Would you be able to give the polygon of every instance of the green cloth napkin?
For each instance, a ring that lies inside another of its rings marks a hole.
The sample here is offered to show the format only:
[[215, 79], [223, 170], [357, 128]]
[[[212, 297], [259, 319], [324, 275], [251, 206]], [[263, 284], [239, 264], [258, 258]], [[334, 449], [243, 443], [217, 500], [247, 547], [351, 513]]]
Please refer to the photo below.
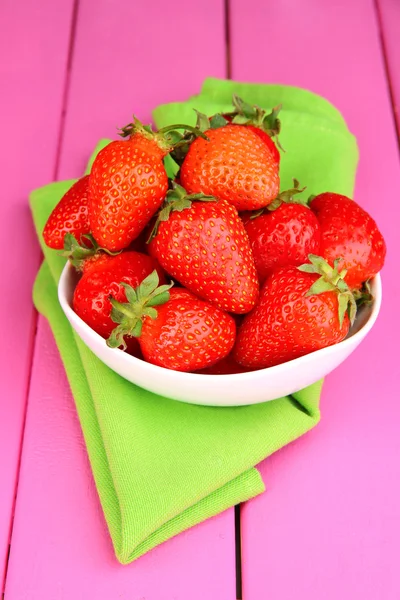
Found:
[[[57, 298], [57, 283], [65, 260], [44, 245], [41, 233], [49, 213], [74, 181], [65, 181], [48, 185], [33, 192], [30, 201], [35, 225], [45, 258], [34, 285], [34, 301], [37, 308], [49, 321], [64, 364], [75, 401], [95, 481], [118, 560], [125, 565], [157, 545], [184, 530], [232, 506], [255, 496], [265, 489], [255, 465], [275, 451], [315, 426], [319, 419], [320, 382], [289, 397], [258, 405], [233, 408], [219, 408], [188, 405], [157, 396], [124, 380], [99, 361], [74, 333], [61, 310]], [[229, 99], [233, 90], [267, 109], [284, 100], [282, 143], [287, 151], [282, 157], [282, 187], [291, 185], [292, 176], [308, 187], [307, 193], [315, 193], [326, 189], [352, 194], [357, 161], [357, 146], [339, 113], [325, 100], [300, 89], [278, 86], [239, 84], [211, 79], [206, 81], [200, 95], [185, 102], [161, 106], [154, 113], [157, 125], [166, 125], [173, 121], [194, 120], [193, 105], [209, 114], [229, 107]], [[96, 148], [90, 161], [108, 141], [103, 140]]]

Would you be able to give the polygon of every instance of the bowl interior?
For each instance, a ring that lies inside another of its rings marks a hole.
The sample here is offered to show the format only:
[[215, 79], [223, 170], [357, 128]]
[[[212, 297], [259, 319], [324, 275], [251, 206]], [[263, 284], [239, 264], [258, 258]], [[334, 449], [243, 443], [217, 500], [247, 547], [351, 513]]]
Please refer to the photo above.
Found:
[[[338, 366], [356, 347], [372, 327], [379, 313], [382, 293], [380, 275], [376, 276], [371, 283], [371, 289], [374, 299], [371, 305], [364, 305], [358, 312], [356, 320], [345, 340], [337, 344], [273, 367], [252, 372], [228, 375], [206, 375], [194, 373], [185, 373], [169, 370], [146, 362], [119, 350], [109, 348], [104, 339], [91, 329], [72, 309], [73, 293], [79, 277], [74, 268], [67, 263], [60, 278], [58, 292], [59, 300], [63, 310], [75, 331], [99, 358], [111, 368], [130, 381], [153, 392], [186, 402], [213, 405], [241, 405], [270, 400], [296, 391], [316, 381]], [[234, 396], [238, 401], [233, 401]]]

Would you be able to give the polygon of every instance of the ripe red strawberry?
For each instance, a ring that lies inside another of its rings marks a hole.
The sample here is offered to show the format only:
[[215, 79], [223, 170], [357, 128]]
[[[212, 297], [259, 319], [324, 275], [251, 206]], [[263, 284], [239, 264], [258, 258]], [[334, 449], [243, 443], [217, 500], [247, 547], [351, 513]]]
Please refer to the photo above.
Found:
[[204, 196], [200, 194], [188, 196], [182, 187], [174, 183], [174, 190], [168, 192], [166, 201], [159, 215], [149, 249], [151, 255], [155, 256], [165, 271], [185, 287], [200, 297], [208, 300], [228, 312], [242, 314], [250, 311], [255, 304], [258, 296], [258, 280], [248, 238], [243, 224], [235, 208], [226, 201]]
[[383, 268], [386, 252], [386, 245], [382, 235], [372, 217], [354, 201], [342, 195], [331, 193], [324, 193], [315, 197], [310, 204], [311, 209], [316, 215], [320, 224], [321, 232], [321, 245], [320, 254], [329, 264], [333, 265], [333, 261], [337, 256], [342, 258], [340, 266], [348, 271], [344, 279], [351, 289], [359, 289], [363, 283], [376, 275]]
[[84, 176], [75, 183], [66, 193], [61, 199], [53, 210], [47, 221], [43, 231], [43, 238], [47, 246], [54, 249], [62, 249], [64, 245], [64, 238], [67, 233], [74, 235], [79, 242], [82, 235], [89, 234], [90, 230], [88, 215], [88, 190], [89, 176]]
[[311, 264], [295, 267], [289, 266], [278, 269], [270, 275], [261, 291], [259, 301], [253, 311], [247, 315], [239, 328], [233, 356], [236, 361], [243, 366], [258, 369], [269, 367], [294, 359], [314, 351], [339, 342], [347, 335], [350, 323], [354, 318], [356, 309], [355, 300], [337, 269], [337, 261], [334, 270], [319, 257], [310, 255]]
[[192, 135], [204, 135], [195, 128], [184, 125], [172, 125], [155, 132], [148, 126], [144, 126], [136, 119], [121, 130], [122, 137], [131, 137], [126, 141], [114, 141], [107, 145], [96, 157], [91, 170], [89, 184], [89, 214], [92, 234], [100, 247], [113, 251], [126, 249], [141, 232], [163, 202], [168, 186], [168, 180], [162, 159], [182, 140], [183, 136], [176, 129], [190, 130]]
[[163, 202], [168, 188], [168, 179], [159, 151], [149, 152], [148, 142], [139, 140], [130, 141], [114, 141], [107, 145], [97, 156], [91, 169], [89, 187], [89, 214], [92, 233], [97, 243], [102, 247], [112, 251], [124, 249], [137, 237]]
[[250, 370], [238, 364], [234, 359], [231, 352], [229, 355], [217, 363], [210, 367], [197, 371], [201, 374], [216, 375], [222, 375], [235, 374], [248, 372]]
[[[264, 110], [257, 106], [246, 103], [241, 98], [234, 94], [232, 100], [234, 108], [232, 112], [219, 115], [215, 115], [209, 119], [212, 128], [224, 126], [227, 123], [239, 124], [248, 126], [253, 132], [257, 134], [266, 145], [273, 155], [278, 164], [280, 163], [280, 155], [277, 146], [281, 147], [278, 140], [278, 135], [281, 128], [281, 124], [278, 115], [282, 106], [275, 107], [268, 115]], [[199, 119], [198, 124], [205, 121]], [[273, 140], [274, 136], [276, 140], [276, 145]]]
[[276, 159], [261, 138], [249, 126], [229, 124], [216, 129], [209, 129], [205, 133], [209, 141], [199, 137], [192, 142], [180, 170], [180, 181], [189, 193], [199, 193], [210, 194], [227, 201], [233, 205], [240, 211], [258, 209], [268, 205], [278, 195], [279, 187], [279, 165]]
[[[90, 268], [84, 272], [75, 289], [73, 299], [73, 307], [76, 313], [95, 331], [104, 338], [108, 338], [116, 325], [110, 317], [112, 307], [109, 298], [111, 294], [118, 300], [122, 302], [126, 301], [125, 291], [120, 282], [123, 282], [136, 287], [156, 268], [163, 282], [164, 280], [163, 272], [152, 257], [132, 251], [122, 253], [116, 256], [110, 256], [103, 254], [99, 260], [91, 264]], [[130, 347], [131, 351], [138, 348], [137, 341], [133, 340]]]
[[271, 153], [278, 165], [280, 164], [280, 154], [277, 147], [272, 139], [269, 134], [262, 129], [253, 125], [247, 125], [248, 128], [259, 136]]
[[318, 220], [314, 214], [308, 207], [296, 202], [293, 195], [304, 190], [299, 189], [297, 180], [295, 183], [295, 187], [283, 193], [260, 214], [249, 218], [247, 214], [244, 221], [246, 230], [249, 237], [260, 282], [261, 285], [274, 269], [287, 265], [298, 266], [306, 262], [309, 254], [319, 254], [320, 244], [320, 228]]
[[[153, 131], [151, 126], [144, 125], [134, 116], [133, 122], [120, 129], [120, 137], [127, 138], [128, 136], [133, 143], [141, 145], [142, 149], [148, 152], [157, 154], [162, 158], [166, 156], [174, 148], [175, 144], [182, 141], [184, 135], [189, 134], [193, 137], [197, 135], [202, 135], [198, 129], [187, 125], [180, 124], [176, 124], [165, 127], [157, 131]], [[183, 135], [176, 130], [184, 128], [185, 132]]]
[[[277, 147], [272, 139], [268, 133], [259, 127], [254, 125], [246, 125], [249, 129], [259, 136], [264, 143], [272, 154], [279, 166], [280, 160], [280, 154]], [[228, 114], [221, 114], [222, 118], [227, 122], [224, 124], [221, 120], [219, 126], [220, 127], [225, 125], [225, 124], [233, 122], [233, 117]], [[212, 121], [214, 117], [212, 117], [211, 120]]]
[[169, 291], [170, 285], [158, 287], [158, 278], [155, 271], [135, 290], [131, 287], [124, 285], [128, 303], [122, 304], [112, 299], [113, 309], [112, 318], [119, 324], [107, 342], [111, 347], [126, 346], [124, 336], [134, 336], [138, 338], [144, 359], [153, 364], [179, 371], [193, 371], [210, 366], [217, 362], [229, 354], [235, 341], [236, 327], [234, 319], [213, 305], [200, 299], [187, 290], [177, 288]]

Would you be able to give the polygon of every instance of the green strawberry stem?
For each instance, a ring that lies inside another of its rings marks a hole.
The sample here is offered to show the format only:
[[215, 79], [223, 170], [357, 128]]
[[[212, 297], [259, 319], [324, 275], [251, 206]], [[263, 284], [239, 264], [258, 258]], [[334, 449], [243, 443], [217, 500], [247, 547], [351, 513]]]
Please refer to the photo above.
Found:
[[224, 117], [222, 114], [215, 114], [217, 115], [213, 115], [209, 121], [209, 128], [212, 129], [217, 129], [223, 127], [228, 124], [228, 121]]
[[161, 133], [166, 133], [172, 131], [176, 129], [183, 129], [203, 138], [208, 141], [209, 141], [206, 135], [198, 128], [194, 126], [190, 126], [186, 124], [176, 124], [168, 126], [167, 126], [159, 130], [158, 131], [159, 135]]
[[250, 219], [254, 219], [263, 214], [267, 211], [272, 212], [281, 206], [282, 203], [295, 204], [299, 204], [308, 207], [308, 200], [304, 200], [303, 198], [296, 198], [295, 195], [302, 193], [307, 187], [300, 188], [298, 179], [293, 178], [293, 188], [280, 192], [278, 196], [268, 205], [256, 211], [251, 215]]
[[[178, 165], [179, 167], [182, 165], [191, 145], [195, 138], [200, 136], [209, 141], [209, 139], [204, 132], [211, 128], [208, 118], [206, 115], [194, 109], [197, 116], [195, 127], [186, 127], [186, 130], [180, 138], [175, 140], [174, 146], [171, 152], [171, 156]], [[176, 132], [172, 131], [169, 135], [173, 137], [176, 137]], [[223, 124], [226, 124], [225, 119]]]
[[196, 109], [193, 110], [196, 112], [197, 118], [195, 127], [201, 131], [204, 132], [210, 129], [217, 129], [222, 127], [228, 124], [227, 118], [226, 120], [223, 115], [219, 113], [214, 115], [210, 119], [206, 114], [202, 113]]
[[109, 347], [114, 348], [122, 347], [124, 351], [127, 346], [124, 337], [127, 336], [140, 337], [144, 319], [148, 317], [154, 320], [158, 315], [157, 311], [154, 307], [166, 303], [170, 297], [169, 290], [173, 284], [159, 286], [159, 276], [155, 269], [151, 274], [144, 279], [136, 289], [123, 282], [119, 283], [124, 287], [127, 300], [127, 303], [121, 303], [111, 296], [109, 298], [112, 305], [111, 318], [118, 325], [112, 332], [106, 342]]
[[210, 202], [217, 202], [217, 199], [213, 196], [200, 193], [191, 194], [187, 194], [186, 190], [180, 185], [173, 181], [171, 181], [172, 188], [167, 192], [165, 200], [157, 215], [156, 221], [147, 242], [148, 243], [156, 236], [161, 222], [164, 222], [168, 220], [172, 211], [181, 212], [186, 209], [191, 207], [193, 201]]
[[279, 105], [273, 108], [271, 112], [267, 114], [267, 112], [256, 105], [251, 105], [245, 102], [238, 96], [234, 93], [232, 100], [234, 111], [228, 115], [233, 117], [232, 122], [237, 124], [252, 125], [258, 127], [268, 134], [271, 138], [275, 138], [276, 145], [282, 150], [283, 149], [279, 142], [278, 136], [281, 130], [281, 122], [278, 115], [283, 105]]
[[[154, 132], [150, 125], [143, 125], [140, 120], [133, 116], [133, 122], [121, 128], [119, 132], [119, 135], [124, 138], [128, 137], [132, 138], [135, 134], [139, 134], [147, 139], [152, 140], [158, 145], [161, 150], [167, 154], [171, 152], [177, 145], [181, 145], [184, 139], [186, 132], [190, 132], [193, 139], [198, 136], [202, 137], [208, 141], [208, 139], [200, 129], [184, 124], [176, 124], [168, 126]], [[185, 130], [184, 134], [178, 132], [179, 128]]]
[[361, 289], [352, 290], [357, 304], [358, 308], [364, 304], [369, 305], [372, 303], [374, 298], [371, 292], [371, 289], [369, 281], [365, 281]]
[[[91, 234], [86, 234], [81, 236], [81, 242], [80, 244], [73, 234], [67, 233], [64, 238], [64, 248], [60, 252], [61, 256], [67, 258], [77, 271], [81, 271], [84, 263], [87, 259], [91, 258], [103, 251], [113, 257], [121, 252], [112, 252], [99, 246]], [[84, 240], [89, 241], [86, 244]]]
[[338, 313], [340, 326], [342, 326], [345, 315], [347, 311], [351, 324], [353, 324], [357, 313], [357, 306], [355, 297], [344, 280], [347, 273], [346, 269], [337, 270], [342, 258], [335, 259], [333, 269], [322, 257], [311, 254], [307, 256], [311, 264], [305, 264], [298, 267], [301, 272], [317, 274], [321, 277], [315, 281], [306, 294], [306, 297], [317, 295], [327, 292], [335, 292], [338, 297]]

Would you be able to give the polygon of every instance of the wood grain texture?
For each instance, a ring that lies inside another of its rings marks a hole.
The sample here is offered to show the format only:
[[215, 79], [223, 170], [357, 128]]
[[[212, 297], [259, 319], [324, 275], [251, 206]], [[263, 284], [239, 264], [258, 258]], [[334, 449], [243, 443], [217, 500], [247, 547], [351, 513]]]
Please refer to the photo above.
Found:
[[380, 22], [383, 47], [385, 54], [393, 105], [398, 133], [400, 132], [400, 47], [399, 43], [400, 31], [400, 3], [396, 0], [376, 0], [378, 18]]
[[[398, 200], [400, 196], [400, 172], [395, 131], [374, 5], [371, 1], [359, 0], [330, 3], [311, 0], [266, 3], [261, 0], [231, 0], [232, 77], [237, 79], [298, 85], [323, 95], [340, 109], [359, 142], [360, 156], [355, 199], [375, 217], [387, 241], [388, 255], [383, 274], [383, 307], [376, 326], [362, 346], [338, 369], [327, 378], [322, 398], [322, 423], [307, 436], [279, 452], [260, 466], [268, 492], [246, 504], [242, 510], [243, 596], [246, 600], [335, 600], [342, 598], [357, 600], [398, 600], [400, 593], [400, 576], [398, 568], [398, 542], [400, 535], [399, 483], [400, 479], [400, 440], [398, 434], [400, 416], [397, 383], [399, 321], [396, 316], [399, 285], [396, 275]], [[379, 133], [370, 120], [379, 113]]]
[[0, 349], [0, 588], [2, 591], [12, 517], [24, 420], [35, 324], [36, 320], [31, 298], [32, 283], [39, 264], [40, 251], [34, 235], [27, 201], [30, 190], [52, 179], [54, 174], [63, 97], [73, 2], [66, 0], [59, 6], [49, 0], [43, 0], [39, 3], [25, 2], [23, 8], [11, 0], [4, 0], [0, 8], [0, 70], [2, 110], [0, 115], [2, 136], [1, 155], [2, 176], [0, 232], [2, 243], [2, 292], [0, 296], [0, 315], [2, 338]]
[[[155, 600], [190, 599], [231, 600], [235, 597], [235, 550], [233, 509], [192, 529], [167, 542], [125, 568], [116, 562], [93, 482], [79, 426], [62, 366], [48, 325], [40, 318], [35, 355], [13, 537], [5, 600], [50, 600], [98, 598], [112, 600], [121, 598]], [[184, 98], [199, 91], [203, 79], [208, 75], [225, 76], [225, 60], [223, 2], [209, 0], [190, 7], [182, 0], [167, 5], [162, 2], [144, 3], [80, 0], [59, 173], [61, 179], [79, 176], [96, 142], [102, 137], [115, 137], [115, 127], [129, 121], [134, 110], [141, 119], [148, 120], [153, 107], [159, 103]], [[171, 34], [177, 28], [187, 31], [184, 51], [171, 45]], [[207, 28], [207, 45], [199, 45], [199, 38]]]

